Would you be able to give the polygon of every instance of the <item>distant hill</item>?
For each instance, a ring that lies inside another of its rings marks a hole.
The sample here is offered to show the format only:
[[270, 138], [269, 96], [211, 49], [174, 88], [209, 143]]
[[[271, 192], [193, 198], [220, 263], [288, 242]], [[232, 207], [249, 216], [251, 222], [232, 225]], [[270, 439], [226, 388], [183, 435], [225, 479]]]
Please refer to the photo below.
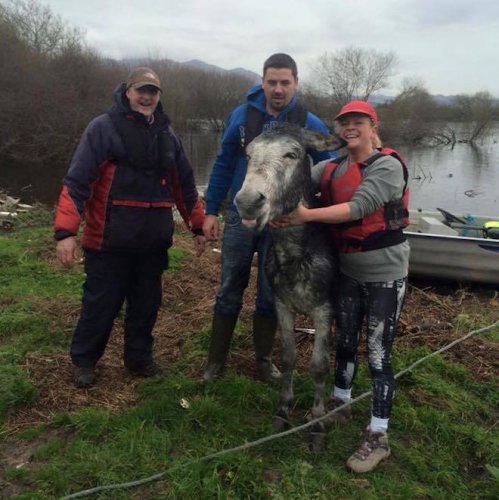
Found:
[[[197, 59], [194, 59], [182, 62], [167, 59], [168, 62], [191, 68], [208, 72], [230, 73], [243, 76], [249, 79], [255, 84], [261, 83], [261, 75], [241, 67], [234, 68], [229, 70]], [[379, 94], [370, 97], [369, 102], [376, 106], [382, 104], [389, 103], [394, 100], [394, 96]], [[457, 96], [453, 95], [443, 95], [439, 94], [432, 96], [438, 104], [449, 105], [455, 104]], [[123, 60], [134, 63], [140, 63], [143, 61], [138, 58], [128, 58]]]
[[369, 100], [370, 103], [375, 106], [382, 104], [388, 103], [394, 100], [394, 96], [389, 96], [383, 95], [379, 94], [381, 95], [375, 95], [370, 97]]
[[436, 104], [447, 105], [452, 105], [456, 104], [457, 96], [453, 95], [443, 95], [439, 94], [437, 95], [432, 95], [433, 99], [438, 103]]
[[194, 59], [180, 63], [181, 65], [192, 68], [210, 72], [229, 73], [238, 75], [243, 76], [253, 81], [255, 84], [261, 82], [261, 76], [254, 72], [240, 67], [227, 70], [218, 66], [201, 61], [201, 60]]
[[[433, 99], [435, 100], [437, 104], [442, 105], [452, 105], [456, 103], [457, 96], [453, 95], [443, 95], [439, 94], [437, 95], [432, 95]], [[394, 100], [395, 96], [390, 96], [379, 94], [381, 95], [375, 95], [369, 98], [369, 102], [375, 106], [387, 103], [389, 103]]]

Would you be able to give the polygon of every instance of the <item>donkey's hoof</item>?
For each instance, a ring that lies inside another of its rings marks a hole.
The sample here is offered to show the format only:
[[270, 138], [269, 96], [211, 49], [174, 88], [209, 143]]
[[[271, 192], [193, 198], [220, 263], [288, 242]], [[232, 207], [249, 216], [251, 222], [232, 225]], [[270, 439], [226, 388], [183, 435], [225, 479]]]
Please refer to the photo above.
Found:
[[310, 434], [310, 450], [315, 453], [318, 453], [322, 451], [324, 447], [326, 439], [327, 433], [323, 432], [316, 432], [312, 431]]
[[275, 431], [280, 432], [287, 430], [291, 427], [289, 420], [285, 418], [278, 415], [273, 416], [273, 427]]

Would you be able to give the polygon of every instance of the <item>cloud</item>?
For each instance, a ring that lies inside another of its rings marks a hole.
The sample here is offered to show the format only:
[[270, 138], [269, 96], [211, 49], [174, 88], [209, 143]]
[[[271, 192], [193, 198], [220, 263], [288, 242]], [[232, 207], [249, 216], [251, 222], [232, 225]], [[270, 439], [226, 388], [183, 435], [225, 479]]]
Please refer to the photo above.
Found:
[[499, 24], [499, 2], [488, 0], [472, 3], [459, 0], [354, 0], [347, 2], [328, 0], [289, 0], [277, 4], [264, 0], [254, 0], [248, 4], [231, 0], [182, 0], [148, 0], [147, 4], [114, 0], [46, 0], [44, 2], [71, 24], [86, 29], [88, 44], [104, 55], [116, 58], [131, 57], [165, 57], [180, 61], [199, 59], [226, 68], [242, 67], [260, 73], [263, 62], [273, 52], [288, 52], [296, 59], [302, 79], [310, 77], [309, 64], [326, 51], [332, 52], [350, 45], [381, 51], [394, 51], [400, 61], [397, 74], [392, 81], [392, 93], [405, 76], [416, 76], [425, 82], [430, 92], [446, 94], [465, 93], [487, 90], [499, 97], [499, 69], [495, 47]]

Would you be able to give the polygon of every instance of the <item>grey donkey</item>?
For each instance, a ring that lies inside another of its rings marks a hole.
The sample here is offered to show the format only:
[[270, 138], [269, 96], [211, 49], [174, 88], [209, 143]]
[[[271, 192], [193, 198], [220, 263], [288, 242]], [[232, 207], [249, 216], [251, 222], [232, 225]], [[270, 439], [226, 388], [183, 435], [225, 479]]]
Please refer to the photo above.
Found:
[[[266, 270], [273, 289], [277, 315], [281, 333], [281, 365], [282, 377], [279, 406], [273, 420], [275, 430], [282, 431], [289, 427], [289, 414], [294, 399], [293, 386], [293, 372], [296, 360], [294, 321], [296, 312], [305, 314], [313, 320], [315, 331], [314, 347], [310, 363], [310, 372], [315, 384], [315, 392], [311, 418], [315, 419], [325, 415], [325, 386], [329, 368], [330, 345], [333, 316], [333, 296], [337, 266], [335, 253], [325, 224], [305, 224], [303, 225], [277, 228], [271, 227], [273, 246], [266, 263]], [[346, 144], [337, 136], [327, 136], [305, 130], [295, 125], [283, 123], [255, 138], [247, 147], [248, 165], [245, 181], [234, 200], [244, 225], [261, 229], [269, 222], [291, 212], [301, 203], [306, 206], [311, 206], [314, 200], [311, 186], [310, 159], [306, 150], [313, 149], [318, 151], [337, 150]], [[325, 424], [321, 421], [312, 426], [311, 444], [313, 451], [320, 451], [325, 437]]]

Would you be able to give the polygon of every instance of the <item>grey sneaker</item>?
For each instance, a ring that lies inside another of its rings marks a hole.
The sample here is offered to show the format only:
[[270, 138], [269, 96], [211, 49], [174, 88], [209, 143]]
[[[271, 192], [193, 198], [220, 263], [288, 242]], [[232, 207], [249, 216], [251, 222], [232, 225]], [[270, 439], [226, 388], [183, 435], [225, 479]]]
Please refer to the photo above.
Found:
[[350, 456], [346, 463], [347, 467], [353, 471], [359, 473], [363, 473], [371, 471], [379, 464], [379, 462], [389, 457], [390, 453], [390, 449], [388, 441], [388, 434], [383, 432], [374, 433], [368, 430], [364, 441], [356, 452]]
[[97, 382], [97, 378], [94, 367], [76, 367], [73, 381], [75, 386], [78, 388], [85, 388], [89, 387], [93, 385]]
[[[346, 407], [339, 410], [324, 419], [324, 422], [329, 423], [338, 423], [342, 424], [347, 422], [352, 419], [352, 410], [351, 405]], [[339, 398], [333, 396], [329, 401], [326, 407], [326, 412], [329, 413], [336, 409], [345, 404], [345, 401]]]

